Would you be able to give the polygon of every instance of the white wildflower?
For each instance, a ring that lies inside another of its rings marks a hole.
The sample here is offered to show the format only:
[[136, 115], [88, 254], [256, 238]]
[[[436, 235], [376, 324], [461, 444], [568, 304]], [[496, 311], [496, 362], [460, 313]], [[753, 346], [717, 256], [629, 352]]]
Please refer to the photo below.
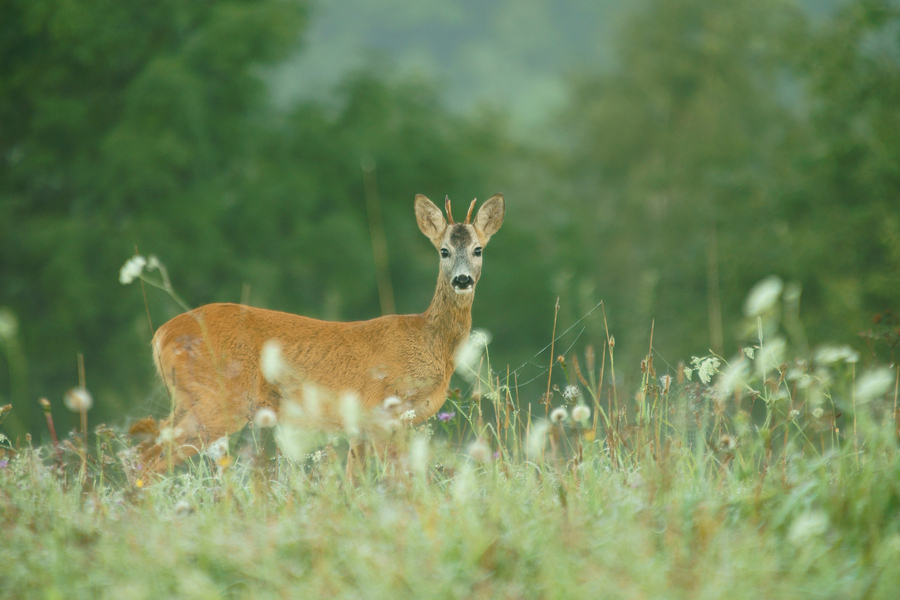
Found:
[[352, 436], [359, 434], [360, 413], [361, 411], [358, 396], [353, 393], [349, 392], [343, 394], [340, 399], [340, 412], [343, 423], [345, 433]]
[[421, 475], [425, 474], [427, 470], [429, 458], [429, 442], [427, 437], [418, 435], [411, 441], [409, 452], [409, 461], [411, 470], [415, 473]]
[[128, 285], [141, 275], [147, 263], [146, 259], [140, 255], [135, 255], [127, 260], [120, 270], [119, 280], [121, 284]]
[[547, 430], [549, 426], [548, 421], [539, 421], [532, 425], [528, 432], [526, 447], [528, 456], [533, 459], [541, 456], [544, 448]]
[[476, 483], [472, 465], [464, 462], [460, 467], [452, 482], [452, 495], [455, 501], [459, 503], [465, 502], [469, 498]]
[[814, 356], [814, 360], [817, 364], [826, 365], [841, 361], [849, 363], [856, 363], [859, 359], [859, 354], [849, 346], [845, 345], [823, 345], [816, 349]]
[[711, 356], [702, 359], [697, 357], [692, 358], [693, 364], [698, 373], [698, 376], [704, 384], [709, 384], [714, 374], [718, 372], [718, 367], [722, 362], [716, 357]]
[[741, 389], [745, 385], [749, 368], [749, 362], [742, 358], [731, 363], [723, 372], [717, 383], [720, 393], [724, 396], [729, 396], [737, 390]]
[[551, 422], [556, 423], [561, 423], [568, 419], [568, 415], [567, 410], [563, 407], [556, 407], [550, 414], [550, 418]]
[[591, 412], [590, 408], [583, 404], [579, 404], [572, 408], [572, 417], [574, 421], [579, 422], [583, 422], [587, 420], [590, 416]]
[[800, 413], [799, 410], [793, 409], [789, 411], [788, 416], [788, 420], [792, 421], [798, 417]]
[[399, 419], [401, 422], [410, 423], [415, 419], [416, 413], [415, 409], [411, 409], [406, 411], [399, 416]]
[[752, 347], [746, 347], [742, 348], [743, 353], [749, 358], [752, 360], [753, 359], [755, 355], [756, 347], [750, 346]]
[[268, 383], [277, 383], [286, 371], [286, 367], [282, 355], [282, 347], [280, 342], [274, 339], [270, 339], [263, 344], [260, 357], [260, 365], [263, 376]]
[[269, 408], [262, 408], [257, 410], [254, 416], [253, 422], [257, 427], [262, 429], [267, 428], [273, 428], [277, 423], [277, 415], [275, 411]]
[[766, 341], [762, 348], [756, 360], [756, 365], [758, 370], [761, 374], [769, 370], [778, 370], [783, 363], [787, 347], [786, 341], [781, 337], [775, 336]]
[[886, 367], [879, 367], [862, 375], [857, 381], [855, 387], [855, 396], [857, 402], [864, 403], [884, 395], [894, 387], [894, 374], [892, 370]]
[[807, 542], [819, 537], [827, 531], [829, 523], [827, 515], [823, 512], [819, 510], [810, 510], [796, 517], [791, 526], [788, 533], [788, 539], [790, 543], [797, 547], [803, 546]]
[[160, 269], [162, 263], [158, 259], [155, 254], [150, 254], [147, 258], [146, 269], [147, 271]]
[[467, 453], [474, 461], [484, 463], [491, 461], [491, 449], [489, 444], [484, 439], [479, 437], [468, 446]]
[[64, 399], [64, 403], [67, 408], [74, 412], [85, 412], [91, 409], [93, 405], [93, 399], [90, 393], [86, 389], [79, 387], [68, 390], [65, 394]]
[[572, 402], [576, 401], [581, 395], [581, 393], [578, 387], [574, 385], [567, 385], [563, 392], [563, 396], [567, 401]]
[[812, 412], [813, 417], [817, 419], [819, 419], [823, 416], [824, 412], [824, 410], [820, 407], [816, 407]]
[[688, 368], [684, 368], [683, 371], [686, 382], [691, 380], [694, 369]]
[[491, 334], [486, 330], [479, 329], [473, 330], [468, 340], [464, 341], [457, 350], [455, 357], [456, 372], [465, 379], [470, 382], [476, 378], [478, 366], [482, 356], [491, 340]]
[[759, 282], [752, 288], [747, 297], [744, 304], [744, 312], [747, 317], [756, 317], [766, 312], [774, 306], [782, 292], [784, 285], [782, 280], [778, 276], [772, 275]]

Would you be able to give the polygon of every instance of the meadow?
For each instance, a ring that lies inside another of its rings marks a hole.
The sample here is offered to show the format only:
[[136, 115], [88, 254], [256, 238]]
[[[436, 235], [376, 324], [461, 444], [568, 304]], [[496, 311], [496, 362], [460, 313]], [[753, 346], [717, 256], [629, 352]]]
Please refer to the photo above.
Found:
[[[158, 477], [148, 477], [137, 464], [132, 436], [114, 428], [87, 423], [54, 446], [0, 438], [0, 595], [4, 598], [584, 598], [896, 598], [900, 583], [900, 465], [898, 458], [897, 367], [861, 367], [861, 356], [847, 346], [822, 346], [803, 358], [792, 358], [785, 338], [765, 334], [760, 317], [758, 341], [732, 360], [717, 356], [695, 357], [660, 375], [651, 352], [640, 365], [640, 386], [625, 390], [616, 374], [615, 337], [555, 357], [537, 391], [490, 369], [489, 354], [481, 354], [474, 372], [481, 374], [466, 391], [455, 390], [441, 414], [416, 428], [399, 423], [391, 455], [369, 455], [365, 476], [348, 482], [344, 467], [346, 439], [319, 439], [297, 451], [290, 428], [251, 425], [229, 445]], [[44, 405], [51, 425], [53, 406]]]

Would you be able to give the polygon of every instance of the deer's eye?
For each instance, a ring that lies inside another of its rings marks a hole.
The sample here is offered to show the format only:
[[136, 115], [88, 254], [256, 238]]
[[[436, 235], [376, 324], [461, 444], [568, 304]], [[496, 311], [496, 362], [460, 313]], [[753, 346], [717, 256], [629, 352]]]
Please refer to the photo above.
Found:
[[448, 249], [444, 248], [441, 248], [440, 253], [441, 257], [444, 258], [448, 258], [450, 254]]
[[474, 254], [476, 257], [480, 257], [482, 254], [482, 248], [480, 247], [476, 247], [474, 250]]

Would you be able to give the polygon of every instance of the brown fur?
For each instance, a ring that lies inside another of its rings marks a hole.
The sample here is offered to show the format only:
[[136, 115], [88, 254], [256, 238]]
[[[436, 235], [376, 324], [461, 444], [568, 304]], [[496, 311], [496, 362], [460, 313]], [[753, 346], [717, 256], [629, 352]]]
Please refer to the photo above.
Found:
[[[177, 451], [171, 457], [176, 462], [197, 452], [223, 436], [241, 430], [261, 407], [279, 409], [282, 398], [302, 400], [303, 384], [312, 384], [324, 392], [319, 420], [307, 424], [314, 429], [340, 429], [341, 419], [337, 401], [345, 393], [355, 394], [364, 412], [379, 408], [387, 397], [396, 396], [401, 403], [390, 409], [394, 415], [414, 409], [416, 423], [433, 416], [445, 400], [457, 349], [470, 334], [473, 292], [462, 294], [455, 292], [451, 280], [461, 269], [477, 283], [481, 270], [481, 259], [473, 253], [476, 247], [484, 246], [501, 225], [506, 207], [502, 195], [494, 196], [481, 207], [473, 224], [447, 224], [439, 210], [426, 197], [418, 195], [415, 204], [418, 226], [439, 250], [446, 247], [452, 256], [442, 261], [434, 298], [424, 314], [392, 315], [361, 322], [329, 322], [291, 314], [234, 304], [210, 304], [177, 316], [158, 329], [153, 340], [154, 360], [172, 398], [174, 422], [162, 423], [163, 430], [171, 426]], [[278, 343], [287, 372], [275, 381], [266, 381], [260, 365], [262, 347], [271, 339]], [[141, 458], [149, 466], [161, 471], [169, 461], [160, 460], [164, 447], [155, 441], [147, 444]]]

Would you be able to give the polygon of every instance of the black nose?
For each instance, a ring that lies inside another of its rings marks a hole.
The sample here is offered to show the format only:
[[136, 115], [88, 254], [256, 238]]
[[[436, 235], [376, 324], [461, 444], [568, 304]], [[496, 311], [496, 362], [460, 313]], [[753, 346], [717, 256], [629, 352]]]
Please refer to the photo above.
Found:
[[465, 289], [473, 285], [474, 281], [470, 276], [466, 275], [459, 275], [453, 279], [452, 283], [454, 287], [458, 288]]

